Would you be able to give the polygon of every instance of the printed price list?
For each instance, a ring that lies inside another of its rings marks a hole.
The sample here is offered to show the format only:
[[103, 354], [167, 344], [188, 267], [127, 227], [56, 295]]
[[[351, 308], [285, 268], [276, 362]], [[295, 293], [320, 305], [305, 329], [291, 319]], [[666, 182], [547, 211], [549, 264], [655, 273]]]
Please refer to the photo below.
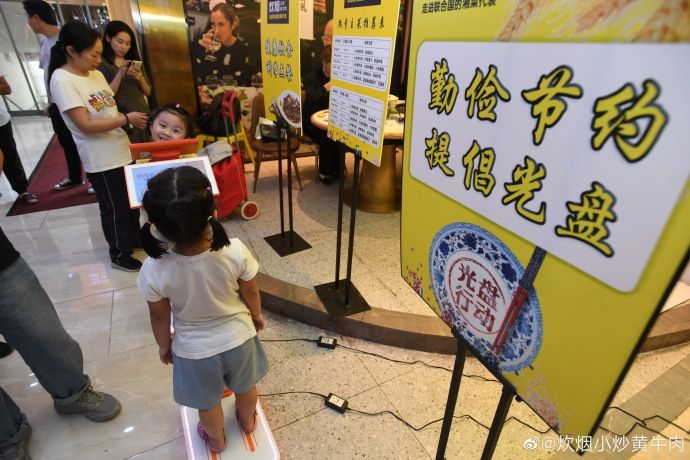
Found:
[[392, 40], [388, 38], [345, 36], [335, 36], [334, 41], [332, 64], [332, 75], [336, 79], [376, 89], [382, 91], [386, 91], [390, 58]]
[[382, 123], [385, 108], [382, 102], [364, 95], [333, 86], [331, 90], [329, 117], [329, 123], [375, 147], [379, 146]]

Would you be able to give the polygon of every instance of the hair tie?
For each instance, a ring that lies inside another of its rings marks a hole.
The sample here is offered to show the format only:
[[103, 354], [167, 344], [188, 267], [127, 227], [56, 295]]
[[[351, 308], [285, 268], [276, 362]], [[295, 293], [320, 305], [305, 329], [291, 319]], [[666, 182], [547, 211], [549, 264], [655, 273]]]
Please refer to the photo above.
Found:
[[182, 107], [183, 106], [179, 103], [176, 103], [175, 106], [176, 109], [181, 109]]

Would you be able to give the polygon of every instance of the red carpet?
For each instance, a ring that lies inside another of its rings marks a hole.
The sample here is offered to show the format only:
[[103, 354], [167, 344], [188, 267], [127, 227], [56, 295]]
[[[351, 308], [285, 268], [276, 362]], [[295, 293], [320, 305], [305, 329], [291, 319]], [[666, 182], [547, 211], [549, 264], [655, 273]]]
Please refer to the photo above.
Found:
[[62, 191], [53, 191], [53, 186], [63, 180], [67, 175], [67, 171], [64, 153], [56, 137], [54, 135], [45, 150], [42, 157], [30, 177], [28, 190], [33, 193], [39, 198], [39, 202], [35, 204], [27, 204], [23, 202], [15, 202], [8, 212], [8, 216], [20, 215], [40, 211], [44, 211], [97, 202], [95, 194], [87, 194], [88, 183]]

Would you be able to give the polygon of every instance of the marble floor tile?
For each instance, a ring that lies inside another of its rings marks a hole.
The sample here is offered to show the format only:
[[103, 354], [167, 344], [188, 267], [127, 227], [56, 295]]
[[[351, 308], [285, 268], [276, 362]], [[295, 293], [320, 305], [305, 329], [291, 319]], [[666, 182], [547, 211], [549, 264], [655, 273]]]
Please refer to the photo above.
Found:
[[104, 359], [108, 357], [110, 353], [111, 322], [113, 303], [113, 292], [108, 292], [84, 297], [75, 300], [56, 303], [55, 308], [65, 329], [81, 346], [85, 363]]
[[157, 347], [153, 346], [87, 364], [85, 370], [91, 377], [94, 388], [113, 394], [121, 401], [123, 408], [122, 413], [112, 420], [104, 423], [94, 423], [81, 416], [60, 416], [53, 410], [51, 397], [38, 385], [32, 386], [29, 380], [4, 387], [26, 415], [33, 428], [33, 433], [29, 446], [29, 452], [35, 459], [67, 459], [93, 457], [101, 459], [122, 459], [150, 449], [181, 436], [180, 409], [173, 403], [171, 395], [171, 367], [159, 364]]
[[110, 354], [112, 355], [155, 344], [155, 340], [151, 328], [149, 316], [149, 309], [147, 303], [136, 287], [131, 287], [117, 290], [113, 292], [113, 303], [110, 333]]
[[15, 351], [0, 360], [0, 386], [4, 387], [22, 381], [30, 380], [34, 375], [29, 367], [25, 363], [17, 351]]
[[[386, 459], [427, 459], [431, 458], [408, 428], [390, 415], [369, 416], [349, 411], [344, 414], [325, 408], [308, 418], [304, 418], [274, 432], [277, 443], [284, 448], [281, 458], [286, 459], [346, 459], [359, 458]], [[378, 387], [351, 397], [349, 401], [350, 407], [366, 412], [395, 411]]]
[[342, 336], [338, 344], [352, 348], [351, 352], [362, 362], [378, 384], [382, 384], [404, 374], [411, 372], [425, 363], [433, 366], [433, 361], [440, 355], [432, 353], [421, 352], [407, 349], [383, 345], [367, 341], [346, 336]]
[[139, 453], [127, 458], [127, 460], [185, 460], [188, 458], [186, 448], [184, 436], [181, 436], [149, 450]]
[[[100, 293], [107, 292], [117, 289], [134, 286], [136, 282], [136, 273], [125, 272], [111, 267], [107, 251], [73, 253], [69, 258], [57, 257], [53, 260], [41, 259], [40, 263], [28, 262], [36, 274], [44, 288], [55, 303]], [[143, 253], [135, 254], [138, 258], [143, 259]]]
[[[361, 361], [353, 354], [344, 350], [330, 350], [317, 347], [315, 342], [297, 341], [272, 341], [270, 340], [301, 339], [317, 340], [319, 335], [332, 335], [312, 327], [292, 321], [287, 321], [264, 330], [260, 335], [269, 358], [271, 368], [268, 373], [260, 382], [259, 392], [263, 394], [298, 391], [308, 391], [322, 394], [335, 393], [347, 398], [376, 386], [376, 382]], [[274, 409], [273, 404], [282, 404], [269, 399], [265, 409], [273, 427], [285, 426], [323, 407], [324, 401], [316, 396], [304, 399], [304, 404], [293, 406], [287, 411]]]

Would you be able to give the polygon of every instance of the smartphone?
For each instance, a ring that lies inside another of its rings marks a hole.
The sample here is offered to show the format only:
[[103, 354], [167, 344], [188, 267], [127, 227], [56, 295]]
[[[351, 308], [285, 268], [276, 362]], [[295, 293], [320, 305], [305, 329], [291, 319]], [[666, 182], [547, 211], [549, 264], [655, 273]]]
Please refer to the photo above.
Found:
[[141, 69], [143, 62], [139, 60], [132, 60], [130, 63], [130, 68], [136, 69], [137, 70], [141, 70]]

